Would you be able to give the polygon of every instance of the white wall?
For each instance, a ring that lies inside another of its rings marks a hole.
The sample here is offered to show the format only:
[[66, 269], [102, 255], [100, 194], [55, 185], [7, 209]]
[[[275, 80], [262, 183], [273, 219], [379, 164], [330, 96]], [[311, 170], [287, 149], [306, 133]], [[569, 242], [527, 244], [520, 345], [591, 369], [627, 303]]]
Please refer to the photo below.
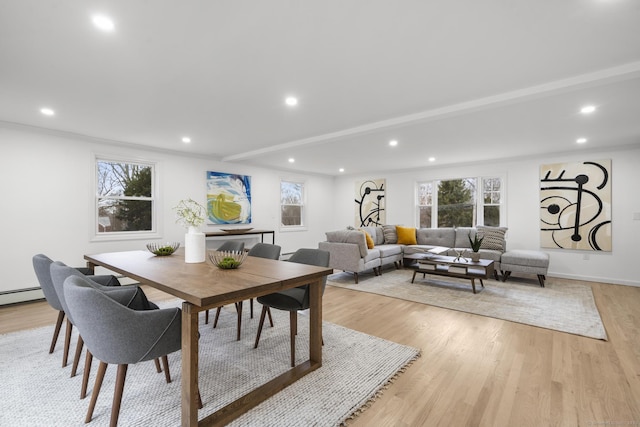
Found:
[[[175, 223], [172, 207], [181, 199], [190, 197], [205, 204], [206, 170], [237, 173], [252, 176], [252, 227], [277, 231], [275, 239], [285, 253], [301, 247], [317, 247], [317, 243], [324, 239], [324, 232], [331, 227], [330, 202], [333, 198], [333, 178], [293, 175], [287, 173], [153, 151], [127, 148], [70, 137], [38, 132], [28, 129], [0, 127], [0, 192], [3, 196], [0, 211], [0, 222], [2, 239], [0, 293], [39, 286], [30, 260], [35, 253], [42, 253], [73, 266], [84, 266], [83, 254], [111, 251], [144, 249], [149, 239], [102, 242], [90, 242], [94, 197], [92, 173], [95, 154], [156, 162], [159, 181], [159, 241], [184, 241], [184, 229]], [[280, 178], [301, 179], [305, 181], [308, 194], [307, 231], [279, 232]], [[202, 226], [202, 230], [216, 230], [220, 227]]]
[[[640, 146], [607, 152], [579, 152], [574, 154], [522, 160], [469, 165], [443, 168], [429, 167], [419, 171], [342, 177], [336, 180], [335, 193], [335, 211], [333, 229], [343, 228], [348, 225], [354, 225], [355, 209], [354, 195], [356, 182], [365, 179], [386, 179], [387, 223], [416, 226], [414, 199], [415, 182], [431, 179], [440, 179], [502, 174], [506, 176], [507, 204], [506, 224], [509, 229], [507, 236], [507, 249], [535, 249], [547, 251], [551, 256], [549, 275], [553, 276], [611, 283], [640, 286], [640, 276], [634, 268], [639, 250], [640, 230], [640, 220], [633, 220], [633, 213], [640, 213], [640, 192], [637, 187], [640, 182]], [[539, 217], [539, 167], [543, 164], [572, 161], [599, 160], [612, 158], [612, 222], [613, 252], [590, 252], [540, 248]]]

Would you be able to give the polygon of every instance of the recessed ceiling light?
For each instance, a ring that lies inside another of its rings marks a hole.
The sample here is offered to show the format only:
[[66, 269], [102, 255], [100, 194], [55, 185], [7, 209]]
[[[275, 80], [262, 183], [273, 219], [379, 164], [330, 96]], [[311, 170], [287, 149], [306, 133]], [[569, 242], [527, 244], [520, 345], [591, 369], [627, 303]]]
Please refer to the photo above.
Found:
[[583, 114], [588, 114], [593, 113], [596, 109], [596, 107], [592, 105], [588, 105], [583, 107], [582, 107], [580, 111]]
[[189, 143], [191, 142], [191, 138], [186, 136], [182, 138], [182, 142], [185, 143]]
[[298, 100], [296, 97], [290, 96], [285, 99], [285, 101], [286, 105], [291, 106], [295, 106], [298, 104]]
[[437, 159], [434, 157], [429, 157], [428, 160], [429, 162], [433, 162]]
[[114, 30], [115, 26], [113, 21], [108, 17], [104, 15], [93, 15], [92, 17], [92, 21], [95, 26], [99, 29], [106, 32], [110, 32]]
[[288, 161], [290, 163], [294, 163], [295, 161], [295, 159], [293, 158], [289, 158]]
[[46, 108], [41, 108], [40, 112], [45, 115], [49, 116], [53, 116], [55, 114], [54, 110], [44, 107]]
[[390, 140], [389, 143], [390, 146], [397, 146], [398, 142], [397, 140]]
[[339, 172], [343, 173], [341, 172], [344, 172], [345, 169], [344, 168], [340, 168], [339, 171]]
[[582, 144], [587, 142], [587, 139], [583, 137], [576, 139], [576, 141], [577, 143]]

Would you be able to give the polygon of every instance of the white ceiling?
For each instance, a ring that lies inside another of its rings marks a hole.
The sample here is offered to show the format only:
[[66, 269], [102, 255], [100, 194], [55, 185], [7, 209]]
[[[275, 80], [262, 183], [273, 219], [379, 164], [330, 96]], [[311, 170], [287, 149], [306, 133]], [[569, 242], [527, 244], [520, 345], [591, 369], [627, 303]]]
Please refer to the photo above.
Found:
[[[337, 175], [340, 167], [350, 174], [406, 169], [579, 150], [606, 149], [640, 144], [640, 2], [636, 0], [373, 0], [285, 1], [139, 0], [101, 1], [82, 0], [0, 0], [0, 125], [26, 125], [122, 143], [188, 153], [214, 159], [295, 171]], [[111, 33], [99, 32], [90, 20], [97, 11], [111, 16], [117, 28]], [[285, 107], [284, 98], [292, 93], [299, 98], [298, 108]], [[583, 116], [578, 110], [587, 103], [599, 107], [593, 115]], [[45, 117], [38, 111], [45, 106], [55, 109], [55, 117]], [[589, 142], [578, 146], [574, 141], [583, 135]], [[185, 134], [192, 138], [190, 145], [180, 142]], [[390, 138], [398, 140], [398, 147], [388, 147]]]

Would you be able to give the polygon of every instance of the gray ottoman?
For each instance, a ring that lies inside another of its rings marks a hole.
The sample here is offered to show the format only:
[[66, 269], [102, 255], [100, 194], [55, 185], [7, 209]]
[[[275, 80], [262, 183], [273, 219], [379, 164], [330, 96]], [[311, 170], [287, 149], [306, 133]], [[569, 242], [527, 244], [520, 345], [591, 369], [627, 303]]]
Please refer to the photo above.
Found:
[[502, 281], [505, 282], [512, 272], [532, 274], [536, 274], [538, 278], [541, 287], [544, 287], [544, 281], [547, 273], [549, 262], [549, 255], [545, 252], [530, 250], [511, 250], [502, 254], [500, 262], [500, 268], [503, 274]]

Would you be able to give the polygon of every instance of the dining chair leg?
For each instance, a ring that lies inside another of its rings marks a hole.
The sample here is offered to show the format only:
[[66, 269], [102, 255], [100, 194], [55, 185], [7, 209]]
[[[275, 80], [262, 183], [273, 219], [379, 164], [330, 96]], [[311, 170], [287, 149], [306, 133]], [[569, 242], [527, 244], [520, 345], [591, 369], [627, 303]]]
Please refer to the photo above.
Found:
[[198, 386], [197, 391], [197, 401], [198, 409], [202, 409], [203, 407], [203, 405], [199, 388]]
[[273, 319], [272, 318], [271, 311], [269, 307], [267, 307], [267, 312], [271, 328], [272, 327], [274, 327]]
[[156, 368], [157, 373], [161, 373], [162, 372], [162, 368], [161, 368], [159, 359], [157, 358], [153, 360]]
[[264, 322], [268, 308], [268, 307], [263, 305], [260, 319], [259, 326], [257, 333], [256, 339], [254, 344], [254, 348], [257, 348], [258, 346]]
[[167, 355], [166, 355], [162, 357], [163, 370], [164, 368], [166, 382], [169, 383], [171, 382], [171, 378], [170, 373], [168, 359]]
[[254, 300], [252, 297], [250, 300], [250, 318], [253, 319], [254, 313]]
[[67, 317], [66, 329], [65, 338], [65, 342], [63, 354], [62, 366], [63, 368], [67, 365], [68, 359], [69, 350], [73, 326]]
[[58, 314], [58, 318], [57, 319], [55, 328], [51, 343], [49, 352], [50, 354], [54, 351], [59, 335], [65, 316], [65, 315], [64, 311], [60, 310]]
[[85, 366], [83, 374], [83, 378], [82, 382], [80, 398], [83, 399], [86, 397], [88, 385], [89, 378], [92, 362], [93, 357], [91, 352], [87, 349], [85, 357]]
[[113, 399], [111, 415], [110, 423], [110, 427], [116, 427], [117, 425], [119, 413], [123, 394], [128, 364], [119, 364], [117, 371], [117, 375]]
[[95, 408], [96, 403], [108, 364], [101, 361], [98, 370], [96, 377], [94, 388], [92, 392], [92, 396], [85, 420], [85, 423], [89, 423], [91, 421], [93, 412]]
[[240, 301], [236, 303], [235, 304], [235, 305], [237, 313], [237, 341], [240, 341], [241, 334], [242, 316], [243, 303], [244, 302]]
[[217, 326], [217, 325], [221, 311], [222, 307], [218, 307], [216, 310], [216, 314], [213, 325], [213, 328], [216, 328]]
[[290, 311], [290, 331], [291, 353], [291, 367], [295, 367], [295, 339], [297, 332], [297, 311]]
[[209, 320], [209, 310], [206, 310], [205, 313], [205, 324], [208, 324]]
[[71, 372], [70, 376], [73, 377], [77, 374], [77, 370], [79, 363], [80, 358], [84, 344], [82, 337], [79, 334], [73, 363]]

